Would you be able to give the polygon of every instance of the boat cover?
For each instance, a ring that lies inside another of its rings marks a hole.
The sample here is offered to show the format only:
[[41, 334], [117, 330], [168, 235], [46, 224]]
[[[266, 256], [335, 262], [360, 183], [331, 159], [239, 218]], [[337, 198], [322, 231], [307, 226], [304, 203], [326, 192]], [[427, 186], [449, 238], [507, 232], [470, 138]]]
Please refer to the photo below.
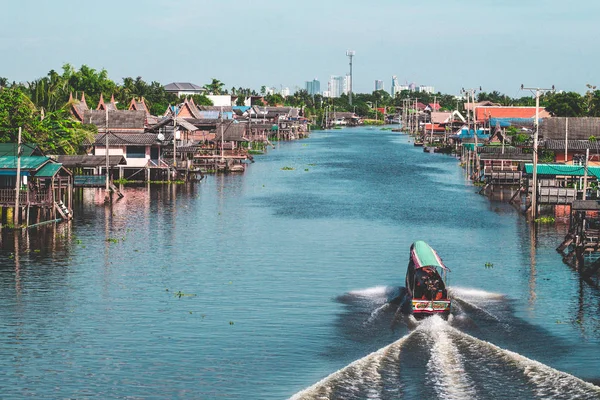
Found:
[[450, 270], [444, 265], [442, 261], [438, 255], [426, 242], [419, 240], [420, 241], [415, 241], [411, 247], [411, 256], [413, 259], [415, 270], [426, 266], [438, 267], [448, 271]]

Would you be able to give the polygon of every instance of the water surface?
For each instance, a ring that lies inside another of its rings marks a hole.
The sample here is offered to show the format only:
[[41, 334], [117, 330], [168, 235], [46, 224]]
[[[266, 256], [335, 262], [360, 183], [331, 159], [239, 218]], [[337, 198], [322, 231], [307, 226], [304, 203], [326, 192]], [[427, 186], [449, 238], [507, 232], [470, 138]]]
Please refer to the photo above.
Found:
[[[564, 264], [555, 250], [565, 233], [564, 225], [541, 226], [536, 242], [530, 226], [513, 207], [478, 195], [453, 157], [424, 153], [406, 136], [373, 128], [356, 128], [313, 133], [310, 139], [278, 144], [241, 174], [209, 176], [197, 185], [156, 186], [125, 189], [125, 198], [106, 208], [100, 191], [86, 190], [71, 224], [1, 238], [0, 265], [0, 371], [0, 393], [7, 398], [227, 398], [234, 399], [331, 398], [552, 398], [600, 398], [599, 389], [588, 382], [600, 382], [600, 293]], [[393, 308], [385, 306], [386, 292], [403, 283], [410, 243], [421, 238], [434, 247], [452, 270], [449, 283], [457, 300], [451, 321], [431, 319], [415, 327], [396, 320]]]

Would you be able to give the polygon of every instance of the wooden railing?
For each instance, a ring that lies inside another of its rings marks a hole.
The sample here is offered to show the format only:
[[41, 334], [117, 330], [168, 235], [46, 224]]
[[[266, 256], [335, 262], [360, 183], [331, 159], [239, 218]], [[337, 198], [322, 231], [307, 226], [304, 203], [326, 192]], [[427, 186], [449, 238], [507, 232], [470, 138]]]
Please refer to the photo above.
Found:
[[[33, 191], [21, 190], [19, 193], [19, 203], [22, 205], [26, 205], [29, 200], [29, 204], [40, 204], [49, 203], [51, 199], [49, 190], [39, 190]], [[0, 204], [11, 205], [15, 203], [16, 197], [15, 189], [0, 189]]]

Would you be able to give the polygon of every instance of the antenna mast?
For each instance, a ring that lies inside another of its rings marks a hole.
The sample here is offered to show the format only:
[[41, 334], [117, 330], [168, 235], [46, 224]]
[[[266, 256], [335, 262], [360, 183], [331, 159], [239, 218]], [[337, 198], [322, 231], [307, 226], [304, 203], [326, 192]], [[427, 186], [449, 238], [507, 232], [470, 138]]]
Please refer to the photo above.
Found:
[[352, 105], [352, 87], [353, 83], [352, 70], [352, 60], [355, 55], [355, 51], [353, 50], [347, 50], [345, 55], [349, 57], [350, 74], [348, 95], [349, 97], [349, 105]]

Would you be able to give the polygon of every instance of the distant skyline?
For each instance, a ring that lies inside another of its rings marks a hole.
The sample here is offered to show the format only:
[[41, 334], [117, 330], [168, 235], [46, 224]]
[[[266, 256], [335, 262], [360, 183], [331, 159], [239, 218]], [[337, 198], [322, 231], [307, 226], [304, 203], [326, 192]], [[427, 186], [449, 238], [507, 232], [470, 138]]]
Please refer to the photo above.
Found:
[[106, 69], [111, 79], [118, 83], [125, 77], [141, 77], [148, 82], [191, 82], [202, 86], [217, 77], [227, 87], [248, 87], [259, 91], [261, 86], [297, 88], [304, 89], [306, 81], [316, 78], [324, 85], [332, 75], [342, 76], [350, 72], [345, 50], [356, 50], [353, 62], [353, 91], [357, 93], [373, 92], [373, 80], [383, 79], [386, 90], [390, 91], [392, 75], [396, 75], [400, 84], [409, 83], [432, 86], [443, 93], [458, 94], [461, 88], [482, 87], [483, 91], [497, 90], [512, 97], [531, 95], [520, 90], [520, 85], [546, 87], [553, 85], [559, 90], [585, 92], [587, 83], [598, 85], [600, 80], [596, 70], [600, 60], [596, 43], [600, 30], [596, 20], [600, 10], [600, 1], [518, 0], [491, 1], [465, 0], [407, 3], [395, 0], [377, 0], [373, 2], [354, 0], [305, 1], [296, 3], [267, 0], [243, 1], [145, 0], [144, 4], [111, 0], [88, 2], [22, 0], [3, 4], [3, 15], [8, 16], [0, 26], [1, 76], [20, 83], [40, 78], [53, 69], [59, 71], [66, 62], [78, 69], [83, 63], [97, 70]]

